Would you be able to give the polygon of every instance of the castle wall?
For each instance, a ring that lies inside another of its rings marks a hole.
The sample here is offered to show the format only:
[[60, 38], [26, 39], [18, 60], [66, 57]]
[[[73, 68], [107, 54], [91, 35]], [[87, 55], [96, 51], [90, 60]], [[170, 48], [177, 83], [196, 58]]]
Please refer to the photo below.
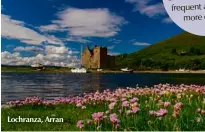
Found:
[[100, 68], [107, 68], [107, 48], [101, 48], [100, 51]]
[[115, 56], [112, 56], [108, 55], [107, 59], [108, 57], [107, 67], [110, 68], [115, 68]]
[[94, 55], [92, 59], [92, 63], [91, 61], [92, 64], [92, 67], [90, 68], [99, 68], [100, 66], [100, 47], [95, 47], [93, 50]]
[[95, 46], [93, 50], [90, 50], [88, 46], [87, 46], [82, 56], [82, 65], [87, 68], [111, 68], [115, 66], [115, 58], [116, 57], [112, 56], [107, 55], [107, 48], [105, 47]]
[[91, 56], [92, 56], [87, 46], [83, 54], [82, 55], [82, 65], [87, 68], [90, 68], [91, 67], [89, 61], [90, 63]]

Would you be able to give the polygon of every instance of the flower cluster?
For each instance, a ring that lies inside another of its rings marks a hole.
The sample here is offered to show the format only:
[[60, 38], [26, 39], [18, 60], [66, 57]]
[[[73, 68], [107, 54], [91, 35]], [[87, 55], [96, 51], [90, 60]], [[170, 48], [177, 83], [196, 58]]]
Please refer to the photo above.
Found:
[[93, 112], [92, 117], [94, 120], [94, 121], [98, 122], [102, 121], [105, 117], [104, 112], [96, 112], [98, 113], [94, 113]]
[[[140, 88], [140, 87], [123, 89], [119, 88], [112, 92], [108, 89], [100, 93], [99, 91], [92, 93], [84, 94], [83, 98], [78, 96], [61, 97], [57, 98], [54, 100], [41, 100], [40, 97], [28, 97], [24, 99], [26, 100], [20, 101], [21, 100], [7, 102], [9, 103], [6, 104], [13, 105], [25, 105], [29, 104], [36, 105], [47, 105], [68, 104], [74, 104], [78, 107], [86, 106], [83, 104], [91, 104], [96, 103], [96, 104], [103, 101], [108, 102], [112, 102], [108, 108], [113, 109], [117, 102], [119, 98], [122, 102], [122, 107], [127, 107], [139, 101], [139, 99], [135, 96], [142, 95], [150, 95], [156, 94], [160, 95], [173, 94], [177, 94], [180, 99], [181, 94], [187, 91], [192, 91], [199, 92], [205, 95], [205, 86], [191, 85], [179, 85], [173, 86], [169, 84], [160, 84], [158, 85], [154, 85], [154, 87], [146, 88]], [[171, 104], [168, 102], [164, 102], [164, 107], [167, 107]], [[132, 98], [128, 101], [127, 99], [133, 96], [134, 96], [136, 97]], [[159, 100], [158, 98], [155, 99]]]
[[164, 115], [168, 114], [168, 110], [164, 109], [161, 109], [157, 111], [149, 111], [149, 113], [151, 116], [155, 116], [159, 117], [166, 116]]
[[120, 120], [116, 117], [118, 116], [114, 113], [115, 114], [111, 114], [110, 116], [110, 120], [113, 124], [117, 124], [115, 126], [116, 129], [119, 129], [120, 125], [119, 126]]
[[179, 102], [174, 105], [174, 110], [173, 117], [177, 118], [180, 114], [180, 112], [183, 106], [183, 103], [181, 102]]
[[83, 120], [79, 120], [77, 123], [77, 127], [81, 128], [79, 129], [82, 130], [84, 126], [84, 121]]
[[[184, 109], [183, 107], [188, 104], [192, 104], [189, 101], [195, 97], [194, 93], [202, 95], [202, 102], [200, 102], [201, 106], [205, 104], [205, 98], [203, 99], [205, 95], [205, 86], [191, 85], [177, 85], [163, 84], [159, 84], [149, 88], [148, 87], [144, 88], [139, 87], [133, 88], [129, 87], [125, 89], [119, 88], [113, 91], [108, 89], [101, 92], [97, 91], [94, 93], [86, 93], [82, 96], [78, 96], [60, 97], [53, 100], [43, 100], [38, 97], [28, 97], [21, 101], [20, 100], [16, 101], [11, 101], [7, 103], [12, 106], [33, 105], [40, 105], [51, 106], [60, 104], [73, 105], [78, 109], [86, 111], [89, 107], [96, 106], [104, 106], [104, 111], [102, 110], [93, 112], [88, 119], [79, 120], [77, 123], [77, 127], [81, 130], [85, 129], [87, 125], [95, 125], [96, 130], [103, 128], [103, 124], [107, 124], [111, 123], [113, 127], [112, 126], [112, 130], [122, 130], [122, 122], [131, 118], [137, 120], [137, 118], [141, 113], [145, 113], [149, 114], [150, 119], [155, 118], [164, 120], [166, 118], [162, 118], [169, 116], [169, 118], [179, 118], [180, 114]], [[197, 109], [198, 114], [204, 115], [205, 113], [204, 106]], [[183, 102], [182, 98], [187, 98], [188, 102]], [[153, 122], [149, 119], [148, 123], [150, 124]], [[199, 119], [196, 120], [199, 122], [201, 121], [201, 117], [199, 121]], [[186, 94], [190, 92], [192, 94]]]
[[202, 115], [205, 115], [205, 110], [198, 108], [197, 110], [197, 114], [198, 113]]

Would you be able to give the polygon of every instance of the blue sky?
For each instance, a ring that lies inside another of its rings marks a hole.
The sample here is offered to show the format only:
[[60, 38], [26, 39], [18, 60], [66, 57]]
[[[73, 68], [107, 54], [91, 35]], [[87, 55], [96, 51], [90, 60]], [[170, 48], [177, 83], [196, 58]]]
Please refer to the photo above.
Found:
[[2, 64], [17, 65], [28, 65], [36, 63], [43, 63], [46, 65], [75, 66], [79, 64], [80, 48], [81, 44], [85, 47], [87, 43], [91, 48], [95, 45], [108, 46], [109, 54], [114, 55], [125, 53], [131, 53], [137, 51], [155, 43], [171, 37], [182, 32], [183, 32], [179, 27], [170, 20], [164, 8], [161, 0], [16, 0], [14, 1], [2, 0], [2, 54]]

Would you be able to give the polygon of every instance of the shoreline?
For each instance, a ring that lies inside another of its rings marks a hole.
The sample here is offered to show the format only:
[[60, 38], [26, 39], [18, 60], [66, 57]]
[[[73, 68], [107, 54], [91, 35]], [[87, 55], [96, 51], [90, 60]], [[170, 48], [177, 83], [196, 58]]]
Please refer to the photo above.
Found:
[[134, 73], [172, 73], [183, 74], [187, 73], [185, 74], [205, 74], [205, 71], [201, 70], [197, 70], [199, 71], [137, 71]]
[[[152, 74], [157, 73], [173, 74], [205, 74], [205, 71], [204, 70], [190, 71], [165, 71], [155, 70], [151, 70], [149, 71], [135, 71], [133, 72], [134, 74], [139, 73], [151, 73], [149, 74], [154, 73]], [[71, 73], [71, 71], [69, 70], [61, 70], [63, 71], [59, 70], [49, 71], [50, 70], [46, 71], [29, 71], [23, 70], [15, 71], [11, 71], [7, 70], [9, 71], [1, 71], [1, 73], [12, 73], [10, 72], [17, 73]], [[108, 70], [97, 72], [99, 71], [92, 71], [92, 70], [88, 73], [100, 73], [104, 74], [109, 73], [122, 73], [126, 74], [129, 72], [115, 71]]]

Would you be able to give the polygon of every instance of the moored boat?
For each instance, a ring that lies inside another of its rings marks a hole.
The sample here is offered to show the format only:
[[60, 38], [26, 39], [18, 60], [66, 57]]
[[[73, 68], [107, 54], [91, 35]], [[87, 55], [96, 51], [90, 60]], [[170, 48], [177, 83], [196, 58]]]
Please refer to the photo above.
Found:
[[31, 65], [32, 68], [39, 71], [44, 71], [45, 69], [44, 65], [40, 64], [35, 64]]
[[83, 68], [74, 68], [76, 69], [71, 69], [71, 72], [74, 73], [87, 73], [87, 69]]
[[126, 68], [121, 69], [122, 72], [126, 72], [131, 73], [135, 70], [127, 68]]

